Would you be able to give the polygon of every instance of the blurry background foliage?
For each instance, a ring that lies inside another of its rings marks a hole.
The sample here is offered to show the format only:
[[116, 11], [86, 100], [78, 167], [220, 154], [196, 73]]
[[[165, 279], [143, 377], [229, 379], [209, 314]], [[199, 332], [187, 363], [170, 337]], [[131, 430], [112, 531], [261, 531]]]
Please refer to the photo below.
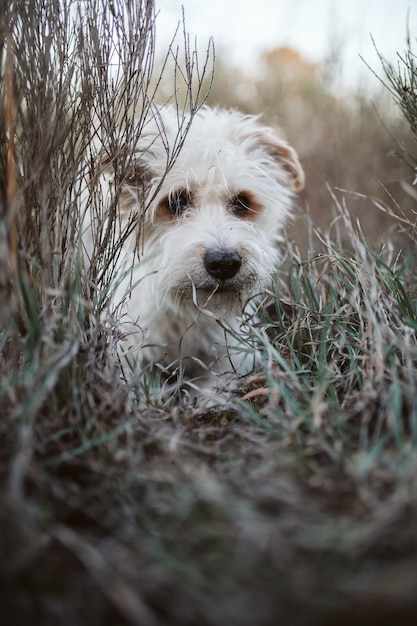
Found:
[[[265, 52], [259, 60], [256, 71], [232, 67], [221, 49], [216, 51], [216, 67], [213, 85], [207, 101], [209, 105], [238, 109], [246, 113], [261, 115], [261, 121], [272, 126], [296, 148], [306, 173], [306, 187], [298, 202], [298, 217], [309, 215], [318, 229], [327, 229], [333, 220], [334, 202], [330, 198], [329, 187], [343, 198], [354, 221], [358, 218], [365, 237], [372, 246], [378, 247], [390, 240], [390, 245], [408, 250], [412, 246], [407, 229], [403, 230], [392, 214], [404, 213], [413, 222], [416, 196], [412, 184], [415, 175], [412, 168], [401, 156], [411, 150], [412, 140], [409, 127], [384, 83], [384, 73], [389, 67], [381, 55], [381, 67], [369, 68], [369, 79], [367, 83], [349, 87], [343, 79], [344, 72], [337, 45], [333, 45], [325, 61], [321, 64], [312, 63], [290, 47], [279, 47]], [[308, 249], [308, 230], [297, 218], [288, 228], [289, 239], [294, 239], [304, 255]], [[169, 99], [171, 85], [167, 80], [165, 94], [163, 84], [160, 93]], [[317, 239], [313, 244], [314, 248], [321, 247]], [[345, 239], [342, 244], [349, 245]]]

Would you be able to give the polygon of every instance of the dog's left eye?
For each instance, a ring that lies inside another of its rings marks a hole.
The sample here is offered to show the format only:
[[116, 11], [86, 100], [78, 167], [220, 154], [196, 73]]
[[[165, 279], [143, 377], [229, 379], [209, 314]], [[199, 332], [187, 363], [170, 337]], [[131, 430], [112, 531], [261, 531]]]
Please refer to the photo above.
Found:
[[233, 197], [230, 203], [230, 207], [232, 211], [235, 215], [243, 217], [250, 211], [252, 210], [252, 203], [250, 197], [246, 193], [241, 193]]
[[166, 202], [166, 206], [170, 213], [174, 216], [180, 216], [192, 204], [192, 200], [190, 194], [186, 189], [182, 189], [171, 194], [167, 197]]

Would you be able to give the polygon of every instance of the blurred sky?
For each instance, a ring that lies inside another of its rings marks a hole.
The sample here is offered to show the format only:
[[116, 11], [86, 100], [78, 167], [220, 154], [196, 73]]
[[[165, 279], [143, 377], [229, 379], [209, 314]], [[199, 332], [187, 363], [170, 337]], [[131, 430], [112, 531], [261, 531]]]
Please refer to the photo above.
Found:
[[156, 0], [156, 6], [159, 11], [156, 28], [158, 48], [162, 48], [174, 31], [181, 14], [181, 6], [184, 6], [187, 30], [192, 38], [197, 37], [200, 50], [205, 50], [208, 38], [212, 35], [219, 56], [226, 57], [234, 64], [252, 68], [262, 51], [281, 46], [290, 46], [301, 52], [308, 60], [319, 61], [326, 57], [333, 46], [341, 50], [345, 77], [349, 83], [371, 76], [359, 56], [360, 54], [378, 74], [381, 66], [371, 40], [371, 34], [380, 53], [389, 60], [395, 60], [395, 52], [403, 52], [406, 46], [407, 16], [410, 8], [410, 29], [412, 37], [417, 38], [417, 0]]

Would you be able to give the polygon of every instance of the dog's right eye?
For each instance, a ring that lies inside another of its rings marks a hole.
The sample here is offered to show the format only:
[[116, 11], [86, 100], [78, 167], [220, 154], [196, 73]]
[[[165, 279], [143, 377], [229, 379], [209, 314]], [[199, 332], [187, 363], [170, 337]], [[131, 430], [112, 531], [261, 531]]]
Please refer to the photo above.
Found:
[[173, 216], [181, 216], [185, 211], [192, 204], [192, 200], [190, 194], [186, 189], [183, 189], [172, 193], [165, 199], [164, 203], [168, 212]]

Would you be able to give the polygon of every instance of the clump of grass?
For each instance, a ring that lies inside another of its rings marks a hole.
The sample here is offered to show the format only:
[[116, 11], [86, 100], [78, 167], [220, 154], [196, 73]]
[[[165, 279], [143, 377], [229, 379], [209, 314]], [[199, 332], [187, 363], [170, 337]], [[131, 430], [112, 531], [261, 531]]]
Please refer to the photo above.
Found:
[[263, 350], [266, 387], [248, 396], [263, 398], [263, 405], [255, 417], [257, 423], [262, 424], [261, 416], [265, 416], [265, 424], [269, 433], [272, 420], [280, 437], [288, 438], [300, 456], [314, 455], [361, 476], [364, 468], [374, 467], [387, 450], [396, 450], [402, 462], [416, 446], [416, 349], [417, 312], [414, 289], [409, 290], [415, 281], [412, 257], [395, 256], [392, 250], [373, 251], [353, 225], [344, 205], [334, 197], [345, 232], [349, 233], [350, 254], [343, 253], [329, 236], [318, 235], [328, 251], [304, 262], [293, 252], [288, 274], [287, 299], [284, 307], [277, 294], [274, 299], [273, 319], [269, 318], [259, 337]]

